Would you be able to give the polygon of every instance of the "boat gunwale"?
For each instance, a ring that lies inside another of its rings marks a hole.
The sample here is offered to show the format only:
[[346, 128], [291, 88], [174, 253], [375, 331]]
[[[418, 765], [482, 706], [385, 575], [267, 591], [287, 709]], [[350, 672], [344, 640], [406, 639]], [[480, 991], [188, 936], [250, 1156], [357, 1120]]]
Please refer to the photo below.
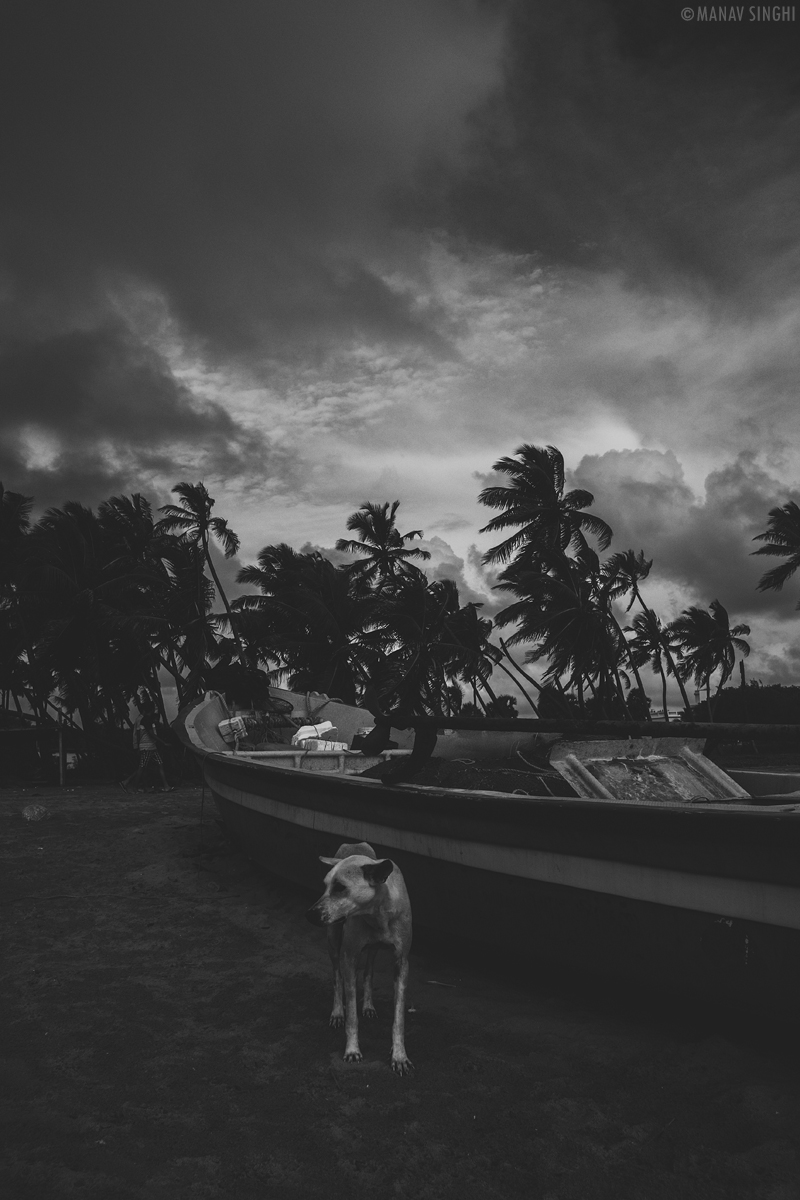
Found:
[[207, 760], [207, 782], [213, 793], [216, 785], [267, 801], [281, 801], [299, 812], [315, 813], [450, 839], [576, 855], [606, 861], [618, 861], [766, 883], [800, 886], [800, 823], [797, 813], [750, 807], [713, 812], [710, 805], [671, 807], [557, 797], [530, 798], [496, 793], [483, 797], [468, 792], [460, 795], [436, 789], [425, 791], [413, 785], [385, 788], [379, 781], [245, 764], [211, 753]]
[[[175, 729], [203, 766], [212, 793], [216, 782], [242, 795], [283, 802], [296, 811], [300, 825], [302, 812], [323, 814], [451, 839], [563, 853], [608, 861], [620, 861], [761, 882], [800, 886], [800, 813], [784, 802], [773, 807], [743, 803], [671, 803], [573, 797], [533, 796], [406, 783], [388, 786], [378, 779], [330, 771], [298, 770], [268, 762], [250, 760], [225, 748], [209, 748], [179, 717]], [[192, 721], [191, 708], [182, 715], [185, 722]]]
[[[756, 803], [749, 804], [743, 799], [720, 800], [710, 799], [697, 802], [686, 800], [666, 801], [650, 800], [607, 799], [601, 797], [536, 795], [480, 789], [453, 788], [410, 782], [387, 786], [380, 779], [363, 777], [355, 773], [308, 771], [275, 763], [255, 761], [240, 752], [224, 752], [192, 746], [193, 753], [242, 769], [255, 770], [260, 776], [277, 771], [281, 776], [302, 775], [303, 780], [314, 779], [320, 783], [351, 784], [378, 790], [383, 794], [434, 795], [438, 798], [462, 797], [477, 800], [493, 800], [516, 807], [523, 811], [533, 803], [537, 806], [623, 812], [643, 810], [669, 812], [681, 811], [698, 816], [726, 813], [748, 816], [800, 816], [800, 801], [790, 804], [777, 800], [774, 806]], [[306, 752], [327, 756], [332, 756], [332, 752]], [[782, 806], [782, 812], [771, 811]]]

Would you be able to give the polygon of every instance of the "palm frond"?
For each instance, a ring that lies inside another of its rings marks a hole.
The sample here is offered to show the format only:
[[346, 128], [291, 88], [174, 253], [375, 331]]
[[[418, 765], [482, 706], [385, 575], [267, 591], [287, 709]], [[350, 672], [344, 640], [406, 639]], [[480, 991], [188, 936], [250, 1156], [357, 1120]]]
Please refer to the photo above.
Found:
[[223, 549], [225, 558], [231, 558], [236, 554], [240, 546], [240, 540], [238, 536], [228, 525], [227, 519], [216, 517], [212, 517], [209, 523], [209, 527], [211, 531], [220, 543]]
[[[770, 590], [781, 591], [784, 585], [795, 573], [800, 565], [800, 555], [793, 555], [789, 560], [765, 572], [757, 584], [757, 590], [762, 592]], [[764, 547], [753, 553], [767, 553], [782, 554], [786, 552], [778, 549]]]

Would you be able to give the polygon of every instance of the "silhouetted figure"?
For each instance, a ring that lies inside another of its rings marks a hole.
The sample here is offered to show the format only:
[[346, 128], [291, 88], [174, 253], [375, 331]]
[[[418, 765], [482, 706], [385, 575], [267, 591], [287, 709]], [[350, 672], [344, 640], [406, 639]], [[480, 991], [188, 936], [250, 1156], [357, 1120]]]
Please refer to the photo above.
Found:
[[133, 745], [138, 754], [139, 761], [136, 770], [126, 779], [120, 782], [123, 789], [141, 792], [147, 790], [144, 784], [154, 767], [157, 771], [162, 785], [161, 790], [166, 791], [174, 790], [168, 783], [158, 748], [157, 731], [157, 714], [156, 709], [147, 693], [140, 693], [137, 699], [138, 712], [133, 727]]

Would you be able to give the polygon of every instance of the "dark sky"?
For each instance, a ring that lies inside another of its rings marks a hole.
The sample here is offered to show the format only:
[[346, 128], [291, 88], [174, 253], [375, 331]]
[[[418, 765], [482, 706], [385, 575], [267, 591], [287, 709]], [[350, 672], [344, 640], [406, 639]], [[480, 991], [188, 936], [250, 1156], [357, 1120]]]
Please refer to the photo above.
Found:
[[17, 3], [7, 0], [0, 15], [2, 114], [0, 316], [0, 480], [46, 504], [141, 489], [162, 503], [176, 480], [205, 478], [252, 556], [267, 540], [330, 545], [361, 501], [400, 498], [408, 524], [441, 541], [440, 567], [480, 583], [469, 548], [488, 515], [475, 503], [481, 474], [524, 441], [556, 444], [616, 532], [614, 548], [643, 547], [654, 560], [654, 597], [670, 617], [682, 604], [719, 598], [739, 616], [760, 622], [763, 670], [773, 677], [793, 636], [796, 592], [759, 599], [753, 589], [763, 563], [747, 555], [771, 508], [798, 492], [799, 176], [798, 24], [779, 22], [700, 20], [699, 6], [660, 2], [475, 3], [470, 0], [276, 0]]

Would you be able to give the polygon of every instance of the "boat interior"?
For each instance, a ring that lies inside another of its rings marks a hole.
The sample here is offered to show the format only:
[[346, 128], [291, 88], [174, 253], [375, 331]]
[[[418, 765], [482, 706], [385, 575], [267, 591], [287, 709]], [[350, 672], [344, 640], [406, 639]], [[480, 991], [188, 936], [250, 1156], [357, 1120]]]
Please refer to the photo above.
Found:
[[[441, 730], [436, 740], [435, 757], [421, 768], [409, 770], [415, 731], [392, 729], [390, 747], [378, 753], [365, 753], [360, 745], [375, 723], [372, 713], [318, 693], [300, 693], [273, 687], [270, 706], [257, 712], [230, 709], [221, 695], [211, 692], [185, 717], [186, 734], [196, 747], [222, 755], [285, 770], [380, 778], [405, 763], [407, 779], [416, 786], [545, 797], [557, 795], [599, 800], [660, 805], [774, 803], [800, 812], [800, 776], [789, 773], [757, 772], [726, 772], [704, 755], [705, 738], [565, 738], [560, 735], [456, 730]], [[323, 721], [332, 723], [327, 735], [337, 741], [296, 740], [302, 726], [316, 726]], [[240, 717], [240, 736], [230, 734], [233, 717]]]

